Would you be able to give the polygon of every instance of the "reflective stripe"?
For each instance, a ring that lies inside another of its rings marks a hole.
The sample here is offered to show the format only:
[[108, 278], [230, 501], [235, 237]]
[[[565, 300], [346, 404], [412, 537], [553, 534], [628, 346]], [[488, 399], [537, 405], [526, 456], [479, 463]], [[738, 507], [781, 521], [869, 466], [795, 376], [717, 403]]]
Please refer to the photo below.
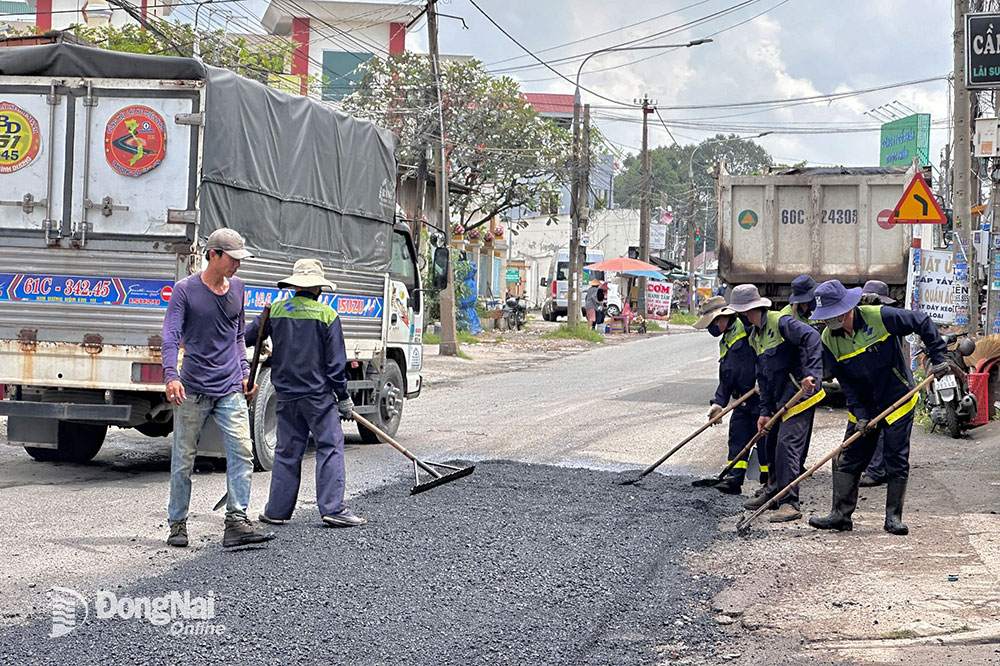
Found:
[[814, 406], [826, 397], [825, 390], [821, 389], [818, 393], [790, 408], [782, 417], [782, 422], [783, 422], [796, 415]]
[[725, 357], [730, 348], [740, 339], [747, 337], [745, 328], [740, 320], [736, 318], [735, 324], [729, 328], [720, 341], [720, 359]]
[[[868, 346], [862, 348], [846, 354], [841, 356], [837, 358], [838, 361], [842, 361], [859, 355], [863, 353], [868, 350]], [[885, 340], [889, 338], [891, 334], [887, 333], [885, 335], [873, 341], [868, 344], [876, 344]]]
[[760, 465], [759, 468], [760, 468], [760, 472], [764, 473], [768, 473], [769, 471], [769, 466], [767, 465]]
[[885, 420], [889, 426], [905, 416], [914, 409], [918, 401], [919, 393], [915, 393], [909, 401], [888, 415]]
[[856, 417], [849, 410], [848, 413], [848, 417], [849, 423], [856, 423], [857, 421]]
[[[741, 460], [733, 466], [733, 469], [745, 469], [749, 466], [746, 460]], [[732, 460], [727, 461], [727, 465], [732, 464]]]

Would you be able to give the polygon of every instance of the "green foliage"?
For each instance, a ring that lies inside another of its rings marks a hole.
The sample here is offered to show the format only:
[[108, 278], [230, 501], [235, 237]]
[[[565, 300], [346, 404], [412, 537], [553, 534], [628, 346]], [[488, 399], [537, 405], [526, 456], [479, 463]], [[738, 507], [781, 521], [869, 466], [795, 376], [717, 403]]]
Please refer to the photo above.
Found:
[[658, 323], [657, 321], [653, 320], [646, 320], [646, 328], [647, 332], [653, 332], [660, 331], [664, 330]]
[[698, 315], [690, 313], [680, 312], [673, 312], [670, 317], [670, 323], [680, 325], [692, 325], [699, 319]]
[[433, 333], [428, 332], [423, 334], [423, 344], [433, 345], [434, 344], [440, 344], [441, 338], [439, 334]]
[[595, 343], [605, 343], [604, 336], [592, 329], [588, 323], [584, 322], [580, 322], [575, 327], [570, 327], [566, 324], [562, 324], [556, 329], [542, 333], [539, 337], [545, 339], [578, 339]]
[[465, 352], [463, 350], [459, 348], [457, 351], [457, 356], [462, 359], [465, 360], [472, 360], [472, 357], [470, 356]]
[[[442, 63], [441, 81], [445, 139], [450, 180], [462, 184], [466, 189], [450, 198], [452, 211], [460, 214], [460, 223], [468, 229], [478, 227], [495, 215], [505, 220], [511, 210], [522, 206], [537, 210], [540, 201], [559, 193], [561, 185], [568, 183], [568, 166], [572, 148], [571, 134], [538, 114], [524, 99], [516, 81], [508, 77], [495, 77], [487, 71], [480, 61]], [[345, 111], [368, 118], [395, 133], [400, 141], [398, 155], [401, 164], [414, 165], [428, 141], [437, 142], [439, 123], [431, 62], [425, 55], [405, 52], [386, 59], [374, 58], [361, 67], [362, 77], [358, 89], [344, 100]]]

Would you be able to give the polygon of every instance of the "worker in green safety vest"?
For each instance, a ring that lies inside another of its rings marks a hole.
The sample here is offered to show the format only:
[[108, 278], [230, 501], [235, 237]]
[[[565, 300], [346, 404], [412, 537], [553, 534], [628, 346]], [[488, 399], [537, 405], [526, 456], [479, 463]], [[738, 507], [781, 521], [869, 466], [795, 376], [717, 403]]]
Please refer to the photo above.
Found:
[[792, 281], [788, 305], [779, 311], [783, 315], [790, 315], [799, 321], [806, 324], [814, 324], [810, 317], [816, 306], [814, 294], [817, 284], [810, 275], [805, 274], [799, 276]]

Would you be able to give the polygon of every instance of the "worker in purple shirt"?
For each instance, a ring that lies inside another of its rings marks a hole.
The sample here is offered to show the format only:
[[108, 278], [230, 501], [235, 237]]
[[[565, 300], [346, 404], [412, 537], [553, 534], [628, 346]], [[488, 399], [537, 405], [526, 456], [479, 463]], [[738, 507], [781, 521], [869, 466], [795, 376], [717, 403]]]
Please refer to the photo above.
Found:
[[[231, 229], [218, 229], [210, 235], [205, 245], [206, 266], [204, 270], [176, 282], [168, 307], [163, 327], [162, 360], [165, 374], [167, 399], [174, 405], [170, 492], [168, 515], [170, 533], [166, 543], [172, 547], [188, 546], [187, 519], [190, 501], [191, 476], [200, 435], [209, 417], [214, 419], [223, 436], [227, 459], [227, 502], [223, 547], [232, 547], [268, 541], [275, 535], [258, 532], [247, 516], [253, 467], [247, 401], [258, 388], [248, 386], [249, 367], [246, 359], [244, 339], [244, 282], [235, 276], [242, 259], [251, 257], [240, 234]], [[178, 352], [182, 345], [184, 350], [183, 365], [178, 375]]]

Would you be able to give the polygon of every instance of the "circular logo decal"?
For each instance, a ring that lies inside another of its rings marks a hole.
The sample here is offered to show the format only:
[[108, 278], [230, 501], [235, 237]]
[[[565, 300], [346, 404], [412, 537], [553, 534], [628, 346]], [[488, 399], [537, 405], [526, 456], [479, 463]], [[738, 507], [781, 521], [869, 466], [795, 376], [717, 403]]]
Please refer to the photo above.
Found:
[[758, 221], [758, 216], [753, 210], [745, 210], [740, 212], [737, 219], [740, 226], [745, 229], [750, 229], [757, 225]]
[[885, 229], [892, 229], [896, 224], [891, 219], [893, 211], [889, 209], [884, 209], [877, 214], [877, 223], [880, 228]]
[[27, 166], [34, 160], [40, 150], [40, 134], [38, 122], [32, 115], [23, 109], [11, 103], [4, 101], [0, 103], [0, 173], [4, 174], [11, 173]]
[[144, 106], [137, 105], [124, 108], [114, 115], [107, 124], [105, 135], [106, 160], [115, 171], [125, 176], [138, 177], [157, 167], [164, 160], [166, 145], [166, 127], [163, 119], [156, 111]]

